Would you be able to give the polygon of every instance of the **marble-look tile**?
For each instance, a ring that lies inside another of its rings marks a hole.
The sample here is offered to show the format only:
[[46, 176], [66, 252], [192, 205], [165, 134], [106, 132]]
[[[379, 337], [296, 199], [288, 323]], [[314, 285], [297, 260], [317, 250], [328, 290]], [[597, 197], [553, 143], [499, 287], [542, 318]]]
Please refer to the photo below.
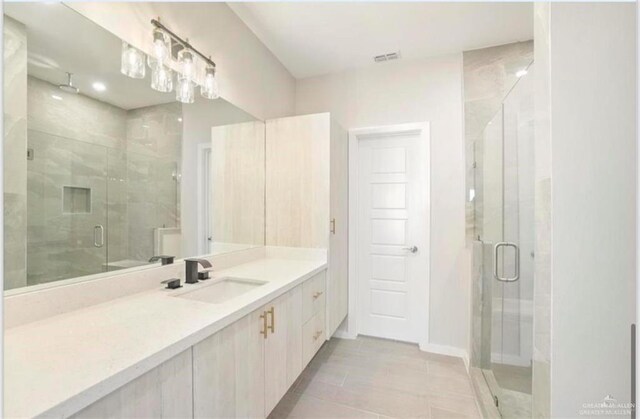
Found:
[[[27, 164], [26, 159], [14, 159], [24, 165], [25, 180], [24, 195], [29, 197], [24, 237], [28, 267], [24, 270], [25, 281], [31, 284], [100, 272], [106, 268], [106, 254], [112, 260], [131, 259], [146, 260], [153, 255], [153, 228], [179, 226], [179, 185], [176, 179], [177, 167], [181, 157], [182, 125], [180, 121], [182, 110], [181, 103], [171, 103], [127, 111], [81, 95], [64, 95], [64, 101], [52, 100], [51, 93], [62, 94], [55, 85], [27, 76], [25, 55], [24, 93], [20, 96], [25, 103], [24, 120], [29, 122], [28, 146], [35, 150], [35, 159]], [[62, 191], [64, 185], [91, 188], [91, 212], [87, 214], [63, 214], [62, 209]], [[93, 244], [93, 230], [96, 225], [104, 225], [106, 246], [97, 249]], [[25, 154], [27, 145], [25, 140], [23, 146]]]
[[443, 417], [447, 412], [454, 417], [479, 417], [474, 394], [462, 360], [458, 358], [422, 352], [417, 345], [365, 337], [352, 340], [332, 339], [326, 342], [272, 414], [271, 418], [300, 417], [318, 417], [308, 412], [294, 414], [292, 408], [296, 401], [309, 397], [321, 401], [329, 406], [337, 405], [356, 410], [345, 413], [349, 417], [357, 417], [364, 412], [391, 418], [418, 418]]
[[[81, 94], [68, 94], [60, 91], [58, 87], [52, 84], [30, 76], [28, 80], [27, 96], [28, 100], [28, 124], [30, 130], [39, 131], [66, 138], [114, 148], [123, 148], [125, 139], [125, 119], [126, 111], [111, 105], [90, 98]], [[53, 99], [52, 94], [63, 96], [63, 101]]]
[[360, 418], [378, 419], [378, 415], [373, 413], [360, 410], [328, 401], [305, 395], [296, 394], [292, 395], [287, 395], [278, 405], [270, 415], [268, 419], [301, 418], [349, 418], [353, 419]]
[[4, 47], [3, 84], [3, 127], [4, 181], [3, 185], [4, 197], [4, 285], [5, 289], [20, 287], [26, 285], [27, 276], [26, 267], [26, 247], [27, 225], [26, 211], [27, 199], [27, 162], [26, 158], [27, 146], [27, 108], [26, 100], [27, 78], [27, 37], [24, 25], [4, 15], [3, 36]]

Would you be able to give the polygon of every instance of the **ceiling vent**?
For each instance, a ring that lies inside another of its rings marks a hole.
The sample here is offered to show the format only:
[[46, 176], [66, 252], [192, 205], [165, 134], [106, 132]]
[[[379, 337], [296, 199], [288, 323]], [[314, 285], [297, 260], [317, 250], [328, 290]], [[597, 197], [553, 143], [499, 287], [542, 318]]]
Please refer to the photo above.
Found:
[[398, 52], [394, 52], [380, 55], [374, 57], [374, 61], [380, 63], [378, 62], [383, 62], [400, 59], [399, 58], [401, 57], [399, 50]]

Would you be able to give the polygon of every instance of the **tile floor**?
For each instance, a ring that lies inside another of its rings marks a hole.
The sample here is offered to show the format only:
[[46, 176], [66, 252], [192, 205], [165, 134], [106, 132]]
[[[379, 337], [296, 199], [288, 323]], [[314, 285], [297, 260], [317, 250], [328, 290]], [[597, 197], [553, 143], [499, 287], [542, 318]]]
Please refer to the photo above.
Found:
[[421, 352], [416, 345], [364, 337], [354, 340], [333, 339], [325, 344], [303, 372], [301, 376], [270, 415], [268, 419], [301, 418], [481, 418], [469, 378], [461, 359]]

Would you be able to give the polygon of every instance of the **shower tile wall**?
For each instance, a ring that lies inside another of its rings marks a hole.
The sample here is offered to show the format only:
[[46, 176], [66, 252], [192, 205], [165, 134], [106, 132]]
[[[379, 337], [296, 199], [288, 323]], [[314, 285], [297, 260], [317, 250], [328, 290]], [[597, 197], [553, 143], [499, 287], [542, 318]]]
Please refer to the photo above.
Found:
[[[109, 148], [120, 149], [124, 147], [126, 111], [82, 95], [73, 95], [62, 92], [56, 86], [33, 77], [28, 77], [28, 145], [34, 152], [34, 159], [28, 161], [28, 201], [27, 219], [28, 223], [27, 268], [28, 286], [64, 278], [80, 276], [102, 271], [107, 261], [107, 249], [94, 247], [94, 226], [99, 224], [107, 228], [107, 152]], [[64, 185], [91, 188], [91, 213], [64, 214], [62, 210], [62, 192]], [[63, 99], [57, 100], [54, 95]], [[117, 246], [121, 243], [112, 243]]]
[[[3, 114], [4, 122], [4, 170], [11, 175], [4, 175], [4, 282], [6, 290], [26, 285], [26, 239], [27, 221], [26, 216], [27, 188], [26, 160], [27, 144], [27, 105], [26, 100], [27, 78], [27, 43], [26, 28], [20, 23], [5, 16], [3, 28], [4, 40], [4, 78], [3, 82], [4, 92]], [[9, 158], [15, 155], [23, 158]]]
[[131, 110], [127, 116], [127, 170], [129, 177], [127, 193], [129, 229], [128, 233], [129, 241], [128, 246], [129, 258], [136, 260], [147, 260], [154, 254], [153, 235], [155, 227], [180, 227], [178, 179], [180, 171], [178, 163], [181, 152], [182, 125], [181, 121], [182, 109], [178, 102]]
[[[155, 139], [162, 136], [163, 123], [155, 122], [155, 130], [135, 138], [147, 143], [157, 143], [165, 145], [162, 152], [146, 150], [134, 142], [130, 145], [129, 127], [133, 121], [150, 119], [163, 120], [166, 110], [157, 110], [152, 107], [129, 111], [83, 96], [63, 93], [56, 86], [29, 76], [28, 85], [28, 146], [34, 150], [34, 159], [28, 162], [28, 210], [27, 281], [29, 285], [65, 278], [85, 275], [105, 271], [114, 261], [135, 260], [146, 261], [153, 253], [153, 227], [177, 223], [175, 181], [172, 192], [169, 187], [157, 189], [157, 185], [166, 183], [166, 177], [158, 170], [151, 171], [142, 181], [139, 177], [141, 155], [147, 166], [165, 166], [155, 161], [161, 156], [163, 160], [177, 162], [180, 154], [179, 146], [181, 139], [173, 126], [171, 140], [179, 145], [167, 146], [168, 139]], [[91, 188], [91, 213], [64, 214], [62, 210], [62, 190], [64, 186]], [[157, 214], [156, 206], [163, 200], [173, 202], [172, 217], [165, 217], [160, 225], [156, 216], [144, 218], [144, 214]], [[106, 246], [97, 248], [94, 244], [94, 228], [97, 224], [104, 226]], [[157, 196], [146, 195], [144, 207], [129, 204], [130, 197], [139, 195], [140, 190], [155, 192]], [[173, 106], [172, 117], [176, 122], [180, 115], [173, 115], [181, 108]], [[141, 226], [143, 219], [145, 230], [132, 229], [132, 225]], [[130, 148], [147, 154], [129, 153]], [[53, 94], [63, 97], [62, 101], [52, 98]], [[138, 251], [143, 246], [148, 252]]]

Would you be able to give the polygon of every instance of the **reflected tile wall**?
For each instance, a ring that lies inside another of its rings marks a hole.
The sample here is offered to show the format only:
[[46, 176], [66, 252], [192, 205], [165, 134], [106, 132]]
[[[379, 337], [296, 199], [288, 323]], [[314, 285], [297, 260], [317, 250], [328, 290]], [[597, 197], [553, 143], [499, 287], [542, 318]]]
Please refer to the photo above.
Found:
[[179, 179], [182, 139], [182, 107], [179, 102], [165, 104], [142, 108], [130, 111], [127, 116], [127, 160], [128, 186], [127, 191], [128, 213], [128, 250], [130, 259], [144, 261], [154, 255], [154, 229], [160, 227], [180, 227], [179, 200]]
[[[86, 275], [103, 271], [106, 260], [106, 249], [94, 246], [94, 229], [97, 224], [107, 227], [107, 185], [106, 181], [107, 161], [106, 148], [101, 146], [65, 138], [41, 132], [29, 130], [29, 145], [34, 151], [34, 159], [28, 162], [29, 191], [27, 215], [28, 223], [28, 262], [27, 269], [28, 285], [32, 285], [64, 278]], [[90, 211], [86, 213], [64, 213], [62, 192], [64, 185], [91, 189], [91, 204]]]
[[4, 276], [5, 290], [26, 285], [26, 241], [27, 221], [26, 214], [27, 192], [26, 154], [27, 150], [27, 105], [26, 100], [27, 78], [27, 43], [26, 28], [20, 23], [5, 16], [3, 28], [4, 41], [4, 78], [3, 82], [4, 94], [3, 110], [4, 132], [4, 185]]
[[[81, 94], [71, 94], [63, 92], [55, 85], [30, 76], [28, 80], [28, 126], [30, 130], [44, 132], [61, 137], [90, 143], [118, 149], [124, 148], [126, 111], [122, 109], [88, 97]], [[52, 95], [60, 96], [62, 100], [55, 100]]]
[[[147, 261], [153, 254], [153, 229], [162, 226], [173, 227], [179, 225], [177, 178], [181, 147], [181, 105], [172, 103], [127, 111], [81, 95], [63, 94], [63, 101], [52, 99], [51, 94], [61, 94], [57, 86], [29, 76], [28, 85], [28, 144], [34, 151], [34, 160], [29, 161], [26, 168], [28, 181], [28, 208], [21, 213], [27, 213], [27, 284], [31, 285], [66, 278], [87, 275], [108, 270], [113, 263], [125, 260]], [[91, 188], [91, 213], [64, 214], [62, 210], [63, 186]], [[94, 228], [99, 225], [105, 228], [105, 247], [96, 247], [94, 243]]]

